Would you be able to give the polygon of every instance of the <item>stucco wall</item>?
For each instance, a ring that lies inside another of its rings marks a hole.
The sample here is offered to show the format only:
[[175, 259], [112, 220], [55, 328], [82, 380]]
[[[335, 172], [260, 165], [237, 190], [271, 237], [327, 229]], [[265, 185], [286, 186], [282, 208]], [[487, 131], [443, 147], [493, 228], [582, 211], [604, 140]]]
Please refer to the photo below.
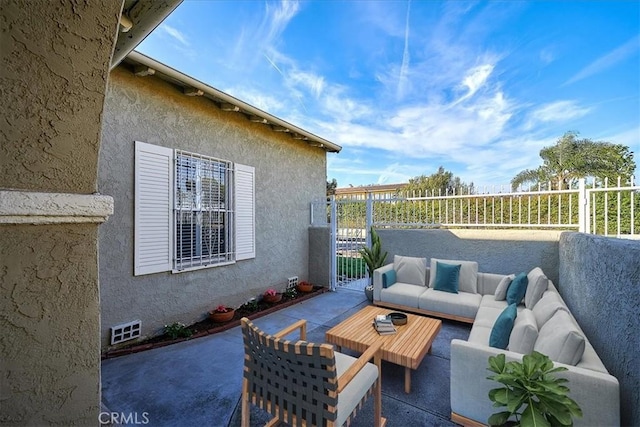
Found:
[[[0, 189], [91, 194], [96, 190], [101, 115], [111, 54], [115, 40], [121, 1], [70, 2], [63, 0], [18, 1], [4, 0], [0, 2], [0, 84], [2, 88], [0, 139]], [[100, 362], [97, 248], [97, 224], [57, 225], [1, 225], [0, 231], [0, 425], [96, 425], [100, 408]]]
[[331, 279], [330, 274], [331, 253], [330, 249], [331, 245], [331, 231], [329, 227], [309, 227], [309, 281], [314, 284], [329, 287]]
[[393, 262], [394, 255], [465, 260], [478, 261], [479, 271], [503, 274], [526, 272], [537, 266], [541, 267], [545, 273], [554, 283], [558, 284], [558, 244], [560, 232], [552, 231], [506, 230], [415, 230], [377, 229], [382, 241], [383, 250], [388, 252], [387, 262]]
[[622, 425], [640, 425], [640, 361], [640, 246], [640, 241], [602, 237], [578, 233], [562, 233], [560, 241], [560, 268], [561, 294], [608, 370], [620, 383], [621, 419]]
[[79, 193], [91, 193], [96, 191], [97, 164], [100, 138], [100, 121], [108, 72], [108, 67], [116, 31], [121, 2], [114, 1], [90, 2], [74, 5], [64, 0], [57, 1], [45, 0], [25, 2], [3, 0], [1, 4], [2, 12], [2, 75], [3, 101], [0, 105], [0, 115], [4, 122], [0, 147], [0, 187]]
[[[284, 288], [288, 277], [297, 275], [301, 281], [308, 279], [308, 230], [310, 201], [324, 196], [326, 189], [326, 156], [324, 151], [293, 139], [287, 134], [275, 132], [265, 125], [251, 122], [242, 114], [222, 111], [206, 98], [185, 96], [173, 86], [154, 77], [136, 77], [128, 69], [118, 68], [112, 72], [105, 107], [103, 134], [104, 143], [100, 154], [99, 177], [99, 192], [115, 197], [115, 213], [100, 231], [100, 260], [102, 324], [102, 343], [107, 345], [110, 326], [138, 319], [142, 320], [143, 335], [158, 333], [165, 324], [177, 321], [188, 323], [202, 319], [207, 311], [222, 303], [236, 307], [270, 287]], [[163, 273], [133, 277], [134, 165], [134, 140], [172, 148], [177, 148], [255, 167], [256, 258], [238, 262], [233, 265], [177, 274]]]

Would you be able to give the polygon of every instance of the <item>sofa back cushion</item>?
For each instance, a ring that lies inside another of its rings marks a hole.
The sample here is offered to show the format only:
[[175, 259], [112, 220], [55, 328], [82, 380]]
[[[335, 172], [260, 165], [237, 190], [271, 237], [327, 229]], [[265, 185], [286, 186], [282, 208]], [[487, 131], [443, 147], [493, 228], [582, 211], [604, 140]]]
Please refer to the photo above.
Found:
[[508, 288], [511, 283], [516, 276], [513, 274], [506, 276], [504, 276], [498, 285], [495, 292], [494, 297], [496, 301], [501, 301], [505, 300]]
[[561, 300], [556, 291], [549, 291], [544, 293], [542, 297], [532, 310], [539, 330], [543, 327], [548, 320], [559, 310], [563, 310], [567, 311], [567, 308]]
[[459, 282], [458, 290], [462, 292], [477, 293], [477, 286], [478, 266], [478, 262], [468, 261], [451, 260], [431, 258], [430, 263], [430, 272], [429, 287], [434, 288], [434, 284], [437, 273], [437, 262], [453, 265], [460, 265]]
[[394, 269], [396, 273], [396, 282], [405, 283], [415, 285], [426, 286], [426, 258], [409, 257], [394, 255]]
[[540, 267], [536, 267], [527, 274], [528, 283], [524, 299], [526, 308], [533, 309], [536, 304], [541, 298], [543, 294], [548, 288], [548, 279]]
[[571, 365], [575, 365], [581, 360], [585, 347], [585, 338], [578, 328], [571, 316], [567, 311], [559, 310], [549, 319], [539, 331], [538, 338], [534, 346], [534, 350], [547, 355], [552, 361]]
[[532, 311], [525, 308], [519, 312], [515, 320], [514, 325], [509, 340], [508, 349], [511, 351], [523, 354], [529, 354], [533, 351], [538, 335], [538, 330], [537, 323]]

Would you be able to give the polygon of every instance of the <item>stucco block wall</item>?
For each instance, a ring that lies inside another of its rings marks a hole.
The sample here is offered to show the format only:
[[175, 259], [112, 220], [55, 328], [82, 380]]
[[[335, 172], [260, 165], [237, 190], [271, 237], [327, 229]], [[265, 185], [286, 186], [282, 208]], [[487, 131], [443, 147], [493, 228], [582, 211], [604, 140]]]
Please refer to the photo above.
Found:
[[[91, 194], [97, 189], [97, 169], [102, 113], [110, 60], [114, 45], [122, 2], [108, 0], [72, 3], [66, 0], [1, 0], [0, 5], [0, 84], [2, 88], [0, 139], [0, 189], [41, 192]], [[0, 225], [0, 425], [96, 425], [100, 408], [100, 358], [97, 243], [98, 224]]]
[[620, 382], [621, 424], [627, 426], [640, 425], [640, 343], [640, 241], [602, 237], [580, 233], [568, 233], [561, 234], [560, 245], [560, 270], [561, 294], [608, 370]]
[[331, 244], [331, 231], [329, 227], [309, 227], [309, 281], [315, 285], [330, 287], [331, 277], [331, 259], [332, 255], [330, 250]]
[[418, 257], [451, 259], [477, 261], [481, 272], [504, 274], [527, 272], [538, 265], [554, 283], [558, 284], [558, 245], [560, 232], [552, 231], [508, 230], [445, 230], [441, 229], [425, 230], [411, 229], [407, 230], [385, 229], [376, 229], [382, 241], [383, 250], [388, 252], [387, 262], [393, 262], [394, 255]]
[[[308, 233], [310, 201], [326, 195], [326, 155], [324, 150], [293, 139], [290, 135], [276, 132], [262, 124], [250, 122], [243, 114], [222, 111], [212, 102], [202, 97], [189, 97], [173, 86], [154, 77], [137, 77], [124, 66], [112, 71], [105, 107], [102, 147], [99, 168], [99, 192], [115, 197], [115, 213], [100, 230], [100, 258], [102, 329], [102, 343], [107, 346], [110, 326], [138, 319], [142, 320], [144, 335], [159, 333], [165, 324], [177, 321], [188, 323], [202, 319], [209, 310], [220, 304], [237, 306], [272, 287], [284, 290], [287, 278], [296, 275], [302, 280], [308, 280]], [[171, 148], [177, 148], [255, 167], [256, 258], [237, 262], [233, 265], [177, 274], [163, 273], [133, 277], [134, 228], [134, 144], [136, 140]]]

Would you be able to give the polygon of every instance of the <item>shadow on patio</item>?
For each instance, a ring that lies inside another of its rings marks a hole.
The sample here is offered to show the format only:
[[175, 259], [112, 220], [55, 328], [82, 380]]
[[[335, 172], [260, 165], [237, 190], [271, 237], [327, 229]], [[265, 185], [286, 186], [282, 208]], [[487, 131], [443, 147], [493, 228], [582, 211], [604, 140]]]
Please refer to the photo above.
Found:
[[[148, 351], [106, 360], [102, 364], [102, 400], [112, 413], [117, 413], [133, 422], [148, 420], [148, 425], [159, 426], [240, 426], [240, 402], [243, 359], [243, 346], [240, 328], [236, 327], [225, 332]], [[414, 425], [457, 425], [450, 421], [449, 385], [450, 359], [449, 353], [451, 340], [455, 338], [468, 339], [470, 325], [444, 320], [442, 328], [432, 347], [432, 353], [426, 356], [421, 365], [412, 375], [412, 389], [410, 394], [404, 393], [404, 368], [383, 361], [382, 374], [383, 416], [388, 418], [388, 427]], [[308, 341], [323, 342], [326, 331], [368, 304], [362, 291], [341, 289], [336, 292], [329, 292], [258, 319], [254, 323], [267, 332], [273, 333], [299, 319], [306, 318]], [[370, 426], [373, 416], [372, 398], [354, 420], [353, 426]], [[269, 417], [258, 409], [252, 407], [252, 425], [264, 425]]]

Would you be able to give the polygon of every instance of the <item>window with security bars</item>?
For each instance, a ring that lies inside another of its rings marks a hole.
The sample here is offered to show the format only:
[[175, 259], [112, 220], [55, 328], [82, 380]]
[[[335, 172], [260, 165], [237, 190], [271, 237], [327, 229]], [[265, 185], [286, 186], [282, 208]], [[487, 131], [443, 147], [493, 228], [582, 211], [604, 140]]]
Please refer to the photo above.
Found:
[[230, 193], [232, 170], [230, 162], [182, 151], [176, 151], [175, 162], [175, 195], [174, 199], [175, 237], [175, 270], [181, 270], [194, 267], [225, 263], [233, 261], [233, 251], [231, 247], [231, 232], [232, 204]]

